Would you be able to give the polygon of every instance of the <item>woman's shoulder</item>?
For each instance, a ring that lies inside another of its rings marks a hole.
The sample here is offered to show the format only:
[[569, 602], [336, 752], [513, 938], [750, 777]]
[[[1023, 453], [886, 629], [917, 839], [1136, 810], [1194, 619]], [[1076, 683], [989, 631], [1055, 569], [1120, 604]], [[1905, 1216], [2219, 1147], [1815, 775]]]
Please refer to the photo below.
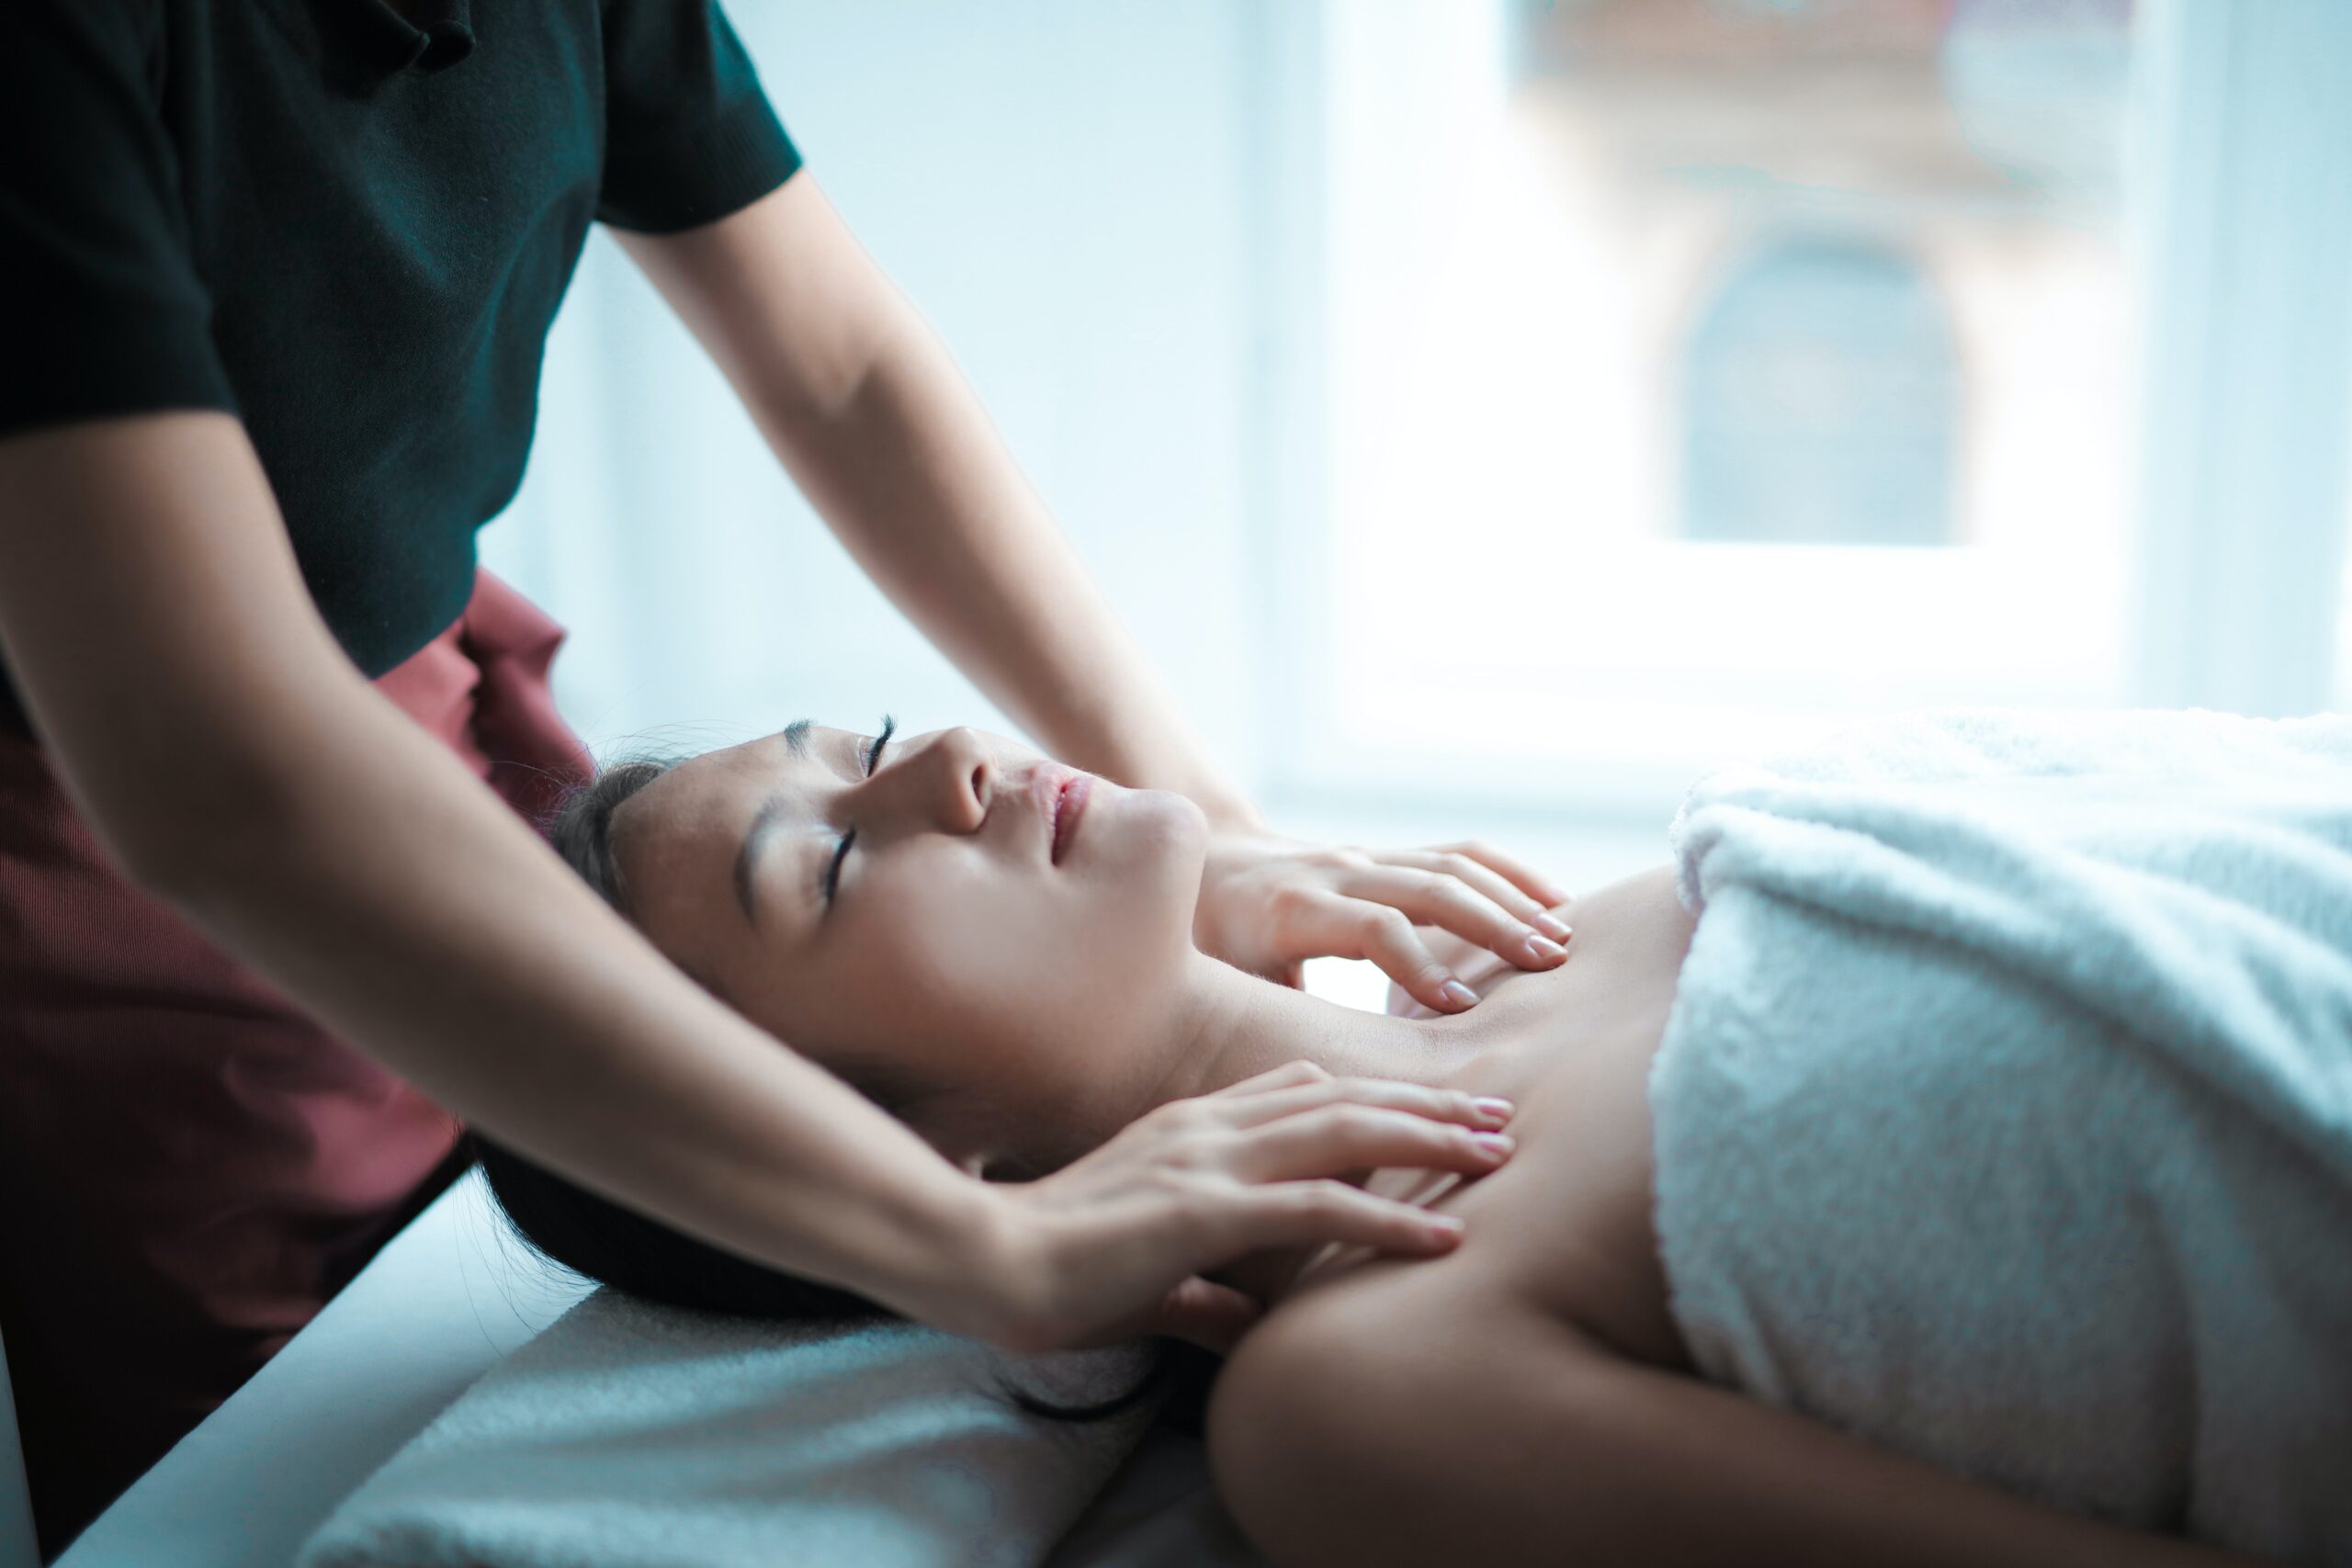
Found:
[[1237, 1507], [1236, 1490], [1250, 1494], [1283, 1491], [1301, 1465], [1313, 1466], [1330, 1446], [1326, 1438], [1372, 1417], [1367, 1398], [1385, 1356], [1408, 1351], [1419, 1333], [1405, 1306], [1360, 1270], [1295, 1292], [1276, 1304], [1241, 1340], [1227, 1359], [1211, 1392], [1204, 1424], [1208, 1461], [1221, 1495]]
[[[1211, 1391], [1206, 1425], [1211, 1463], [1255, 1464], [1270, 1445], [1293, 1450], [1305, 1436], [1295, 1424], [1307, 1418], [1319, 1427], [1368, 1415], [1374, 1393], [1401, 1369], [1447, 1354], [1447, 1348], [1495, 1320], [1530, 1311], [1521, 1293], [1459, 1253], [1442, 1258], [1363, 1258], [1356, 1266], [1329, 1271], [1284, 1295], [1233, 1349]], [[1387, 1176], [1430, 1177], [1431, 1173], [1384, 1172]]]
[[1562, 1343], [1558, 1325], [1524, 1297], [1445, 1258], [1371, 1265], [1285, 1298], [1236, 1348], [1212, 1389], [1204, 1430], [1216, 1495], [1249, 1539], [1275, 1562], [1364, 1559], [1351, 1537], [1385, 1529], [1379, 1517], [1355, 1517], [1362, 1507], [1414, 1517], [1453, 1507], [1460, 1494], [1453, 1478], [1469, 1450], [1454, 1437], [1463, 1423], [1462, 1393], [1479, 1381], [1464, 1375], [1465, 1362]]

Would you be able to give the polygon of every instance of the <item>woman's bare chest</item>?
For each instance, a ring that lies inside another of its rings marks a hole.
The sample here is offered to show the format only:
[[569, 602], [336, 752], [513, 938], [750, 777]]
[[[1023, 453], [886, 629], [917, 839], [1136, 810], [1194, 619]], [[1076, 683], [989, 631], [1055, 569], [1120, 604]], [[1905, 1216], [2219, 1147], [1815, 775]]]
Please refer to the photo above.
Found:
[[1366, 1190], [1462, 1216], [1468, 1228], [1461, 1248], [1434, 1262], [1376, 1258], [1360, 1249], [1325, 1254], [1302, 1269], [1297, 1288], [1399, 1294], [1442, 1312], [1475, 1312], [1478, 1301], [1500, 1300], [1546, 1312], [1635, 1356], [1678, 1365], [1684, 1357], [1665, 1306], [1666, 1290], [1653, 1228], [1647, 1071], [1672, 1007], [1677, 976], [1695, 923], [1676, 898], [1669, 867], [1601, 888], [1567, 910], [1576, 931], [1569, 962], [1549, 974], [1519, 976], [1483, 992], [1482, 1007], [1511, 1010], [1510, 1043], [1470, 1058], [1446, 1086], [1514, 1100], [1517, 1153], [1501, 1170], [1481, 1180], [1400, 1168], [1375, 1172]]

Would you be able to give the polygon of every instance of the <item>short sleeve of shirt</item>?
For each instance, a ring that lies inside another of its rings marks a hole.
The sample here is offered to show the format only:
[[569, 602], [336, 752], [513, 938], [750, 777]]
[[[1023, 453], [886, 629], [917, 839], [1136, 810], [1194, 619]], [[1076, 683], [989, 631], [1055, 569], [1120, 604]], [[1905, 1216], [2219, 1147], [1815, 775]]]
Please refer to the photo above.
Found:
[[802, 160], [763, 93], [754, 68], [717, 0], [605, 0], [606, 143], [597, 218], [616, 227], [651, 232], [676, 231], [726, 216], [779, 186], [799, 167]]
[[0, 433], [80, 419], [175, 408], [235, 409], [235, 400], [210, 336], [211, 302], [191, 258], [174, 150], [158, 111], [154, 49], [160, 19], [153, 0], [11, 0], [8, 45], [0, 51]]

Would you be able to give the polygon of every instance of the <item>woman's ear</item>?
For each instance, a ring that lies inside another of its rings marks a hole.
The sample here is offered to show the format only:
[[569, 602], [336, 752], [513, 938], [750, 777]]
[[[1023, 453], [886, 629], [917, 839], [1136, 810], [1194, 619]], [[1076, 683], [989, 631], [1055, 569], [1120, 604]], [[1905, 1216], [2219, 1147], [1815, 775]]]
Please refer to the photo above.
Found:
[[967, 1113], [968, 1108], [944, 1096], [927, 1096], [920, 1110], [904, 1105], [895, 1112], [948, 1162], [976, 1179], [992, 1181], [1029, 1179], [1039, 1174], [1008, 1146], [1014, 1139], [994, 1110], [977, 1117]]
[[946, 1133], [937, 1128], [918, 1125], [913, 1128], [954, 1166], [975, 1179], [989, 1179], [992, 1167], [1002, 1163], [967, 1132]]

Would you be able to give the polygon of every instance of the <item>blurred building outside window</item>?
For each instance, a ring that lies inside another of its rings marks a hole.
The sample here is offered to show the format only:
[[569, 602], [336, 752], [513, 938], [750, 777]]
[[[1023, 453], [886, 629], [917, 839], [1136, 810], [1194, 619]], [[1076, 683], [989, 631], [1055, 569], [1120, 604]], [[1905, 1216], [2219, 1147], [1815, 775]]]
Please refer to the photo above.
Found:
[[1691, 539], [1939, 546], [1955, 545], [1952, 468], [1958, 442], [1960, 368], [1945, 304], [1922, 269], [1901, 253], [1848, 243], [1785, 240], [1758, 247], [1719, 290], [1683, 346], [1679, 536]]
[[[2127, 263], [2122, 145], [2134, 28], [2132, 0], [1398, 0], [1322, 7], [1323, 297], [1317, 303], [1328, 423], [1315, 631], [1321, 672], [1292, 728], [1291, 779], [1342, 794], [1368, 777], [1420, 795], [1617, 807], [1657, 819], [1697, 769], [1879, 710], [1940, 704], [2102, 705], [2123, 700], [2135, 398], [2132, 276]], [[1430, 745], [1432, 723], [1473, 744]]]

